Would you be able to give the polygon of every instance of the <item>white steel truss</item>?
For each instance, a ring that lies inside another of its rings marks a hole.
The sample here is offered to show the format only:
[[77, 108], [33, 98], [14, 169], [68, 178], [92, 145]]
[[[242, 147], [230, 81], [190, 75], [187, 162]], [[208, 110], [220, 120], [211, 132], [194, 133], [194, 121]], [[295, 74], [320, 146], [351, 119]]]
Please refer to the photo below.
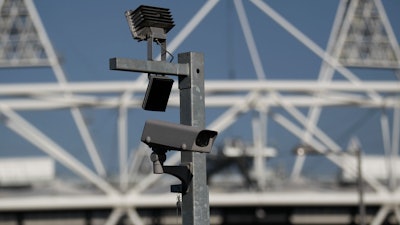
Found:
[[[142, 95], [145, 91], [145, 74], [134, 81], [88, 82], [68, 82], [34, 6], [32, 0], [2, 0], [0, 4], [3, 20], [0, 47], [1, 66], [36, 66], [51, 65], [58, 83], [17, 84], [0, 84], [0, 111], [4, 125], [52, 157], [101, 191], [81, 196], [35, 196], [23, 198], [3, 198], [0, 202], [0, 210], [15, 210], [77, 208], [82, 207], [95, 208], [108, 207], [114, 209], [105, 224], [116, 224], [121, 216], [126, 215], [133, 224], [144, 224], [135, 209], [139, 207], [170, 206], [175, 203], [175, 196], [168, 194], [146, 194], [145, 190], [161, 178], [151, 173], [134, 185], [129, 183], [129, 174], [138, 174], [136, 165], [130, 164], [138, 160], [129, 160], [128, 141], [128, 110], [141, 107]], [[302, 141], [313, 146], [319, 151], [343, 151], [342, 147], [317, 125], [324, 107], [341, 107], [382, 109], [381, 122], [384, 149], [391, 160], [398, 158], [400, 131], [400, 81], [363, 81], [348, 68], [351, 53], [343, 50], [359, 52], [362, 46], [356, 44], [349, 47], [349, 38], [362, 31], [353, 29], [357, 20], [361, 5], [373, 5], [366, 14], [379, 12], [380, 18], [377, 29], [385, 28], [386, 32], [380, 34], [379, 41], [385, 42], [387, 57], [379, 67], [399, 68], [400, 52], [396, 38], [379, 0], [341, 1], [327, 50], [324, 50], [277, 12], [264, 1], [254, 0], [249, 1], [324, 61], [317, 81], [280, 80], [268, 80], [256, 44], [246, 10], [241, 0], [235, 0], [234, 4], [258, 80], [240, 80], [206, 81], [206, 107], [227, 109], [207, 126], [221, 133], [235, 123], [241, 115], [251, 112], [257, 112], [252, 120], [254, 149], [259, 150], [267, 147], [267, 124], [271, 119]], [[266, 166], [264, 157], [261, 151], [253, 152], [255, 170], [258, 188], [265, 192], [217, 193], [210, 193], [210, 205], [238, 205], [253, 204], [264, 205], [285, 204], [304, 205], [335, 204], [356, 205], [358, 200], [354, 193], [320, 193], [312, 192], [302, 193], [290, 192], [282, 193], [278, 192], [270, 193], [266, 191], [264, 170]], [[22, 112], [30, 110], [44, 111], [64, 109], [69, 110], [92, 162], [94, 171], [70, 154], [36, 126], [21, 115]], [[107, 172], [98, 150], [81, 112], [83, 107], [117, 109], [118, 151], [119, 170], [118, 185], [112, 185], [107, 178]], [[380, 224], [391, 210], [400, 222], [400, 190], [392, 161], [392, 171], [389, 186], [366, 173], [363, 180], [374, 190], [365, 194], [365, 203], [382, 205], [382, 207], [371, 224]], [[171, 42], [169, 49], [172, 53], [219, 2], [218, 0], [205, 1], [203, 6], [183, 28]], [[356, 176], [356, 164], [342, 164], [337, 156], [327, 155], [328, 159], [345, 171]], [[293, 179], [300, 177], [305, 158], [297, 158], [292, 174]], [[358, 56], [353, 65], [359, 65], [375, 67], [377, 62], [371, 63], [367, 62], [376, 55], [369, 55], [363, 60]], [[169, 107], [179, 107], [179, 94], [174, 90], [169, 101]], [[21, 43], [9, 42], [13, 29], [17, 29]], [[176, 154], [170, 156], [165, 164], [177, 164], [180, 157]], [[346, 80], [332, 81], [335, 71], [339, 72]], [[27, 27], [22, 26], [21, 17], [26, 15], [30, 17]], [[393, 125], [389, 125], [387, 111], [391, 111]], [[22, 45], [35, 43], [40, 47], [36, 49]], [[34, 38], [34, 42], [25, 41], [29, 37]], [[303, 108], [308, 109], [307, 113], [301, 112]], [[357, 33], [349, 34], [348, 30], [352, 30]], [[372, 17], [364, 19], [369, 23]], [[271, 110], [277, 107], [283, 111]], [[384, 54], [371, 51], [380, 56]]]

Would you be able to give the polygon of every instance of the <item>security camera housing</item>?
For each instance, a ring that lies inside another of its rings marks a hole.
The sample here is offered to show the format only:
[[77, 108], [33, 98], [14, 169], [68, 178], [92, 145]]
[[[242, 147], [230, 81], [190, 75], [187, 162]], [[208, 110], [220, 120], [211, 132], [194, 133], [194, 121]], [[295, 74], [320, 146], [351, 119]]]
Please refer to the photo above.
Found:
[[148, 120], [145, 124], [142, 134], [141, 141], [145, 143], [154, 150], [157, 149], [171, 150], [186, 151], [191, 151], [205, 153], [209, 153], [211, 150], [215, 139], [218, 133], [216, 131], [201, 129], [191, 126], [179, 124], [172, 123], [156, 120]]

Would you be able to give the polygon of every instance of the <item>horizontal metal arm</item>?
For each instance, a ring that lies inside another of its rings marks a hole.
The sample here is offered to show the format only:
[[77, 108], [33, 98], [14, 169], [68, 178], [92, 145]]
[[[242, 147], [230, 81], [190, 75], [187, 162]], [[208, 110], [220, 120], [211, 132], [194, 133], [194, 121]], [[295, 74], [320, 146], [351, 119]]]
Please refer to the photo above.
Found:
[[189, 64], [180, 64], [170, 63], [163, 61], [147, 61], [131, 59], [121, 58], [111, 58], [109, 61], [110, 70], [116, 70], [136, 72], [146, 73], [159, 74], [170, 75], [185, 76], [189, 76]]

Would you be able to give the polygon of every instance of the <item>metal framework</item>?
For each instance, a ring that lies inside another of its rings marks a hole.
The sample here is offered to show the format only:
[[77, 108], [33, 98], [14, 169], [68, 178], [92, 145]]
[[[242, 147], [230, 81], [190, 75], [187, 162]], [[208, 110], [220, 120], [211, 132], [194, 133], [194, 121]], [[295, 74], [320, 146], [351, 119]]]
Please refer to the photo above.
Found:
[[[363, 81], [351, 70], [344, 66], [360, 66], [388, 68], [399, 71], [400, 49], [381, 2], [377, 0], [340, 1], [327, 49], [323, 49], [271, 7], [265, 1], [251, 0], [252, 4], [323, 60], [318, 80], [312, 81], [284, 80], [267, 80], [245, 7], [241, 0], [234, 0], [235, 7], [256, 74], [257, 79], [242, 81], [227, 80], [219, 81], [205, 81], [206, 108], [224, 108], [224, 112], [208, 125], [209, 129], [216, 130], [221, 133], [235, 123], [241, 115], [255, 111], [253, 122], [253, 148], [254, 168], [257, 186], [260, 192], [243, 191], [231, 193], [210, 192], [210, 205], [319, 205], [334, 204], [357, 205], [357, 195], [352, 192], [273, 192], [267, 191], [265, 171], [266, 161], [262, 151], [270, 145], [267, 141], [267, 123], [274, 121], [295, 136], [322, 152], [326, 150], [341, 151], [345, 150], [318, 125], [324, 107], [368, 108], [381, 110], [380, 119], [384, 154], [388, 155], [388, 164], [391, 169], [388, 185], [367, 173], [362, 178], [373, 189], [365, 194], [365, 205], [381, 205], [380, 209], [370, 224], [381, 224], [389, 212], [393, 212], [400, 223], [400, 189], [394, 163], [398, 159], [400, 134], [400, 84], [399, 80], [383, 81]], [[1, 36], [0, 43], [0, 63], [2, 67], [51, 65], [58, 83], [0, 84], [0, 111], [3, 124], [20, 136], [96, 187], [92, 193], [74, 196], [49, 196], [43, 195], [20, 198], [12, 197], [1, 197], [0, 210], [7, 210], [99, 208], [106, 207], [114, 209], [105, 224], [116, 224], [121, 216], [126, 215], [133, 224], [145, 224], [135, 209], [139, 207], [172, 206], [176, 196], [168, 194], [146, 194], [146, 190], [160, 178], [150, 174], [134, 185], [130, 184], [130, 177], [138, 176], [140, 149], [129, 157], [128, 144], [128, 110], [142, 107], [140, 94], [144, 94], [146, 74], [134, 81], [92, 82], [68, 82], [46, 33], [32, 0], [2, 0], [0, 4], [2, 19], [0, 23]], [[21, 112], [32, 110], [69, 109], [95, 170], [81, 162], [27, 119], [22, 116]], [[118, 185], [112, 185], [106, 177], [106, 168], [81, 112], [82, 107], [118, 109], [117, 121], [119, 170]], [[203, 20], [217, 4], [219, 0], [208, 0], [170, 43], [168, 51], [173, 52]], [[327, 155], [328, 159], [345, 171], [356, 176], [356, 164], [342, 164], [338, 157]], [[291, 176], [293, 180], [299, 179], [305, 160], [303, 156], [296, 159]], [[178, 91], [173, 91], [168, 104], [174, 107], [179, 107]], [[365, 38], [365, 33], [371, 33], [367, 47], [354, 40]], [[176, 154], [169, 157], [166, 164], [178, 163], [180, 155]], [[345, 80], [332, 80], [335, 72], [343, 76]], [[27, 15], [31, 18], [25, 20], [26, 26], [20, 24], [21, 17]], [[359, 24], [375, 24], [367, 30]], [[18, 38], [9, 36], [13, 33], [19, 34]], [[302, 109], [309, 109], [306, 114]]]

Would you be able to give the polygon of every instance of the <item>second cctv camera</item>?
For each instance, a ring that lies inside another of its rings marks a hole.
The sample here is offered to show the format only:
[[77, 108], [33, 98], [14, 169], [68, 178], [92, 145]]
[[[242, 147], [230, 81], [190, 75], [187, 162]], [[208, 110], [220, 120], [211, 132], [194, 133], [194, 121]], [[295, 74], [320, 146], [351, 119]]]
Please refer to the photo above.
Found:
[[209, 153], [213, 145], [215, 139], [218, 133], [216, 131], [201, 129], [191, 126], [179, 124], [172, 123], [156, 120], [148, 120], [145, 124], [142, 134], [141, 141], [145, 143], [154, 150], [167, 150], [190, 151], [200, 152], [205, 153]]

